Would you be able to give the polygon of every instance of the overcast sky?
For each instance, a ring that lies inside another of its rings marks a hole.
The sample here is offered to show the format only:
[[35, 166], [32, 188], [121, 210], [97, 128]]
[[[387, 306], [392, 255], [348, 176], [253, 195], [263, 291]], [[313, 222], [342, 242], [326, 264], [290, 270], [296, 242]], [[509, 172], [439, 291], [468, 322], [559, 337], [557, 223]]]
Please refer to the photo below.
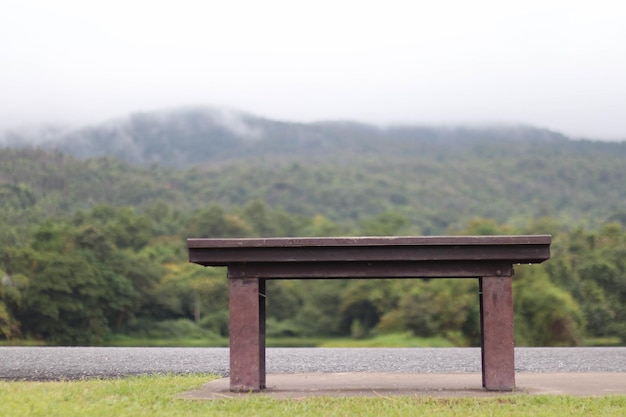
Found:
[[66, 0], [3, 0], [0, 9], [0, 127], [43, 122], [94, 123], [136, 112], [196, 105], [224, 106], [275, 119], [298, 121], [346, 119], [381, 124], [400, 123], [443, 124], [523, 123], [549, 128], [574, 136], [604, 139], [626, 139], [626, 3], [620, 0], [547, 0], [501, 1], [473, 0], [353, 1], [129, 0], [76, 1]]

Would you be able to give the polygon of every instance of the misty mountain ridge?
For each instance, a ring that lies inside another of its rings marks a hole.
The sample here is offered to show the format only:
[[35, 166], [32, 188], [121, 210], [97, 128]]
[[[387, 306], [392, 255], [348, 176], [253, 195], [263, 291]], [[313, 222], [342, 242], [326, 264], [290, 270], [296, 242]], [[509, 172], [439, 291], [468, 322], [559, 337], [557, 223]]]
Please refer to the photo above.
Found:
[[179, 168], [248, 158], [274, 160], [286, 158], [307, 161], [337, 157], [342, 158], [350, 154], [368, 155], [382, 157], [404, 157], [413, 156], [441, 158], [442, 153], [462, 155], [469, 148], [474, 149], [482, 144], [517, 148], [539, 143], [543, 146], [552, 147], [570, 140], [567, 136], [551, 130], [521, 125], [446, 126], [393, 125], [384, 127], [351, 121], [325, 121], [309, 123], [300, 123], [271, 120], [240, 111], [213, 107], [192, 107], [171, 110], [137, 113], [125, 117], [86, 127], [72, 129], [60, 126], [48, 126], [0, 133], [0, 144], [16, 147], [32, 144], [82, 158], [109, 156], [134, 164], [148, 166], [154, 164]]
[[346, 226], [390, 210], [402, 214], [413, 228], [406, 231], [421, 234], [444, 234], [459, 228], [473, 218], [482, 217], [508, 224], [521, 224], [532, 218], [552, 217], [570, 227], [580, 224], [596, 228], [609, 218], [626, 222], [626, 142], [577, 141], [550, 130], [525, 126], [450, 127], [406, 126], [383, 127], [347, 121], [296, 123], [271, 120], [236, 111], [207, 108], [191, 108], [178, 110], [133, 114], [128, 117], [76, 130], [49, 129], [46, 144], [0, 147], [0, 211], [13, 214], [18, 222], [29, 209], [34, 217], [66, 214], [100, 204], [135, 207], [141, 210], [161, 203], [172, 204], [185, 213], [217, 203], [226, 208], [240, 207], [255, 200], [294, 215], [311, 216], [321, 215]]

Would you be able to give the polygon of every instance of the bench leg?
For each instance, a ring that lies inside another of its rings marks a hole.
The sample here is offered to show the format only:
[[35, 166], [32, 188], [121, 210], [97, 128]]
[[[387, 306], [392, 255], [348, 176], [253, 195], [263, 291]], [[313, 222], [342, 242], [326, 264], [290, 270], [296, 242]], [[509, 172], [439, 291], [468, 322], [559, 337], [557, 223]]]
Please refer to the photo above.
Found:
[[512, 277], [482, 277], [480, 281], [480, 293], [482, 352], [482, 371], [483, 385], [487, 390], [500, 391], [512, 391], [515, 386], [514, 353], [513, 303], [512, 296]]
[[229, 278], [230, 343], [230, 390], [234, 392], [242, 392], [257, 391], [266, 388], [265, 347], [265, 280], [254, 278]]

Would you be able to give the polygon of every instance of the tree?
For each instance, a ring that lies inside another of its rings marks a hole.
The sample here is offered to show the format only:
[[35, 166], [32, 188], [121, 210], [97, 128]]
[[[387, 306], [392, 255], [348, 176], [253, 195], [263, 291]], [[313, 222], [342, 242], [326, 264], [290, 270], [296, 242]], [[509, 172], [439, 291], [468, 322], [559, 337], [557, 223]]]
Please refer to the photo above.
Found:
[[478, 304], [478, 285], [475, 280], [436, 279], [416, 282], [402, 297], [399, 306], [405, 327], [417, 336], [424, 337], [430, 337], [438, 335], [446, 337], [461, 345], [478, 345], [480, 341], [480, 330]]
[[263, 237], [272, 237], [292, 235], [294, 227], [290, 227], [290, 218], [277, 211], [271, 210], [262, 200], [253, 200], [244, 206], [242, 212], [242, 216], [246, 219], [247, 223], [251, 226], [254, 236]]
[[310, 221], [303, 231], [303, 235], [306, 236], [318, 237], [335, 236], [339, 235], [340, 231], [339, 227], [333, 222], [325, 216], [321, 214], [315, 214]]
[[[578, 273], [585, 290], [585, 309], [594, 319], [595, 327], [589, 328], [593, 333], [600, 336], [617, 336], [626, 342], [626, 313], [623, 305], [626, 298], [626, 233], [620, 223], [610, 223], [605, 225], [594, 239], [589, 241], [590, 247], [584, 259], [579, 262]], [[601, 293], [597, 290], [601, 288]]]
[[243, 237], [248, 236], [252, 233], [252, 227], [244, 220], [240, 217], [232, 215], [227, 215], [224, 209], [217, 205], [213, 205], [205, 209], [197, 210], [192, 216], [186, 228], [186, 235], [190, 237], [225, 238]]
[[399, 292], [395, 290], [397, 281], [386, 279], [377, 279], [373, 280], [349, 280], [346, 284], [345, 290], [342, 293], [342, 298], [339, 313], [339, 324], [341, 333], [343, 334], [362, 337], [367, 336], [370, 331], [376, 327], [385, 311], [389, 311], [397, 305], [399, 298]]
[[570, 294], [579, 305], [585, 319], [585, 334], [595, 337], [618, 337], [626, 341], [626, 315], [623, 308], [623, 301], [626, 296], [626, 234], [621, 223], [608, 223], [598, 232], [590, 232], [579, 228], [566, 235], [559, 234], [552, 244], [552, 259], [545, 264], [544, 268], [553, 283]]
[[129, 248], [135, 251], [142, 249], [149, 241], [153, 233], [153, 227], [149, 219], [145, 216], [140, 215], [133, 209], [129, 207], [122, 207], [118, 208], [104, 205], [100, 205], [95, 207], [87, 213], [79, 212], [73, 217], [73, 224], [77, 226], [91, 225], [96, 226], [107, 239], [114, 243], [117, 248], [124, 249]]
[[580, 344], [584, 322], [584, 316], [580, 307], [571, 295], [551, 283], [549, 278], [540, 265], [535, 265], [531, 268], [517, 267], [513, 285], [515, 332], [516, 344], [532, 346], [556, 346], [561, 345], [574, 346]]
[[20, 306], [22, 298], [20, 289], [24, 284], [24, 277], [17, 275], [12, 277], [0, 270], [0, 338], [11, 339], [21, 337], [20, 323], [14, 316], [13, 311]]
[[337, 336], [342, 334], [337, 316], [341, 303], [341, 296], [346, 284], [344, 280], [302, 280], [301, 284], [302, 294], [302, 304], [298, 309], [298, 313], [294, 319], [298, 328], [302, 330], [302, 336], [317, 336], [321, 335], [330, 336]]
[[405, 229], [408, 225], [408, 220], [401, 214], [395, 211], [387, 211], [380, 214], [374, 218], [365, 220], [362, 222], [360, 227], [362, 235], [369, 236], [388, 236], [400, 234], [408, 234]]
[[[15, 249], [8, 258], [8, 271], [11, 276], [26, 276], [28, 284], [21, 290], [22, 300], [15, 315], [21, 323], [24, 334], [45, 339], [58, 344], [88, 344], [97, 343], [123, 320], [125, 315], [133, 314], [147, 297], [159, 272], [149, 261], [134, 253], [132, 247], [121, 248], [96, 225], [84, 221], [72, 222], [57, 221], [44, 223], [36, 231], [30, 244], [22, 248]], [[117, 240], [121, 244], [127, 244]]]
[[29, 277], [29, 283], [24, 292], [24, 302], [19, 314], [24, 330], [33, 337], [46, 339], [58, 344], [90, 344], [101, 339], [108, 331], [107, 320], [103, 305], [112, 295], [108, 291], [108, 287], [93, 265], [85, 260], [68, 253], [45, 252], [29, 250], [23, 250], [18, 256], [18, 262], [30, 265], [21, 272]]

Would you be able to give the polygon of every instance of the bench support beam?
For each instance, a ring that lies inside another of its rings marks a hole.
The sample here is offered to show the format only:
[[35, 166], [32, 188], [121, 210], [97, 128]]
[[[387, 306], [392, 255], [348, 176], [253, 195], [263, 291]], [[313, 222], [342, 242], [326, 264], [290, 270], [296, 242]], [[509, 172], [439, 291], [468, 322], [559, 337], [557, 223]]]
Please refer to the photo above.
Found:
[[511, 277], [484, 277], [479, 279], [480, 285], [480, 305], [482, 352], [482, 369], [483, 387], [488, 390], [499, 391], [512, 391], [515, 386], [514, 355], [514, 337], [513, 314], [512, 283]]
[[235, 278], [229, 280], [230, 342], [230, 391], [239, 392], [259, 391], [266, 388], [265, 345], [265, 279], [251, 278], [243, 279]]

